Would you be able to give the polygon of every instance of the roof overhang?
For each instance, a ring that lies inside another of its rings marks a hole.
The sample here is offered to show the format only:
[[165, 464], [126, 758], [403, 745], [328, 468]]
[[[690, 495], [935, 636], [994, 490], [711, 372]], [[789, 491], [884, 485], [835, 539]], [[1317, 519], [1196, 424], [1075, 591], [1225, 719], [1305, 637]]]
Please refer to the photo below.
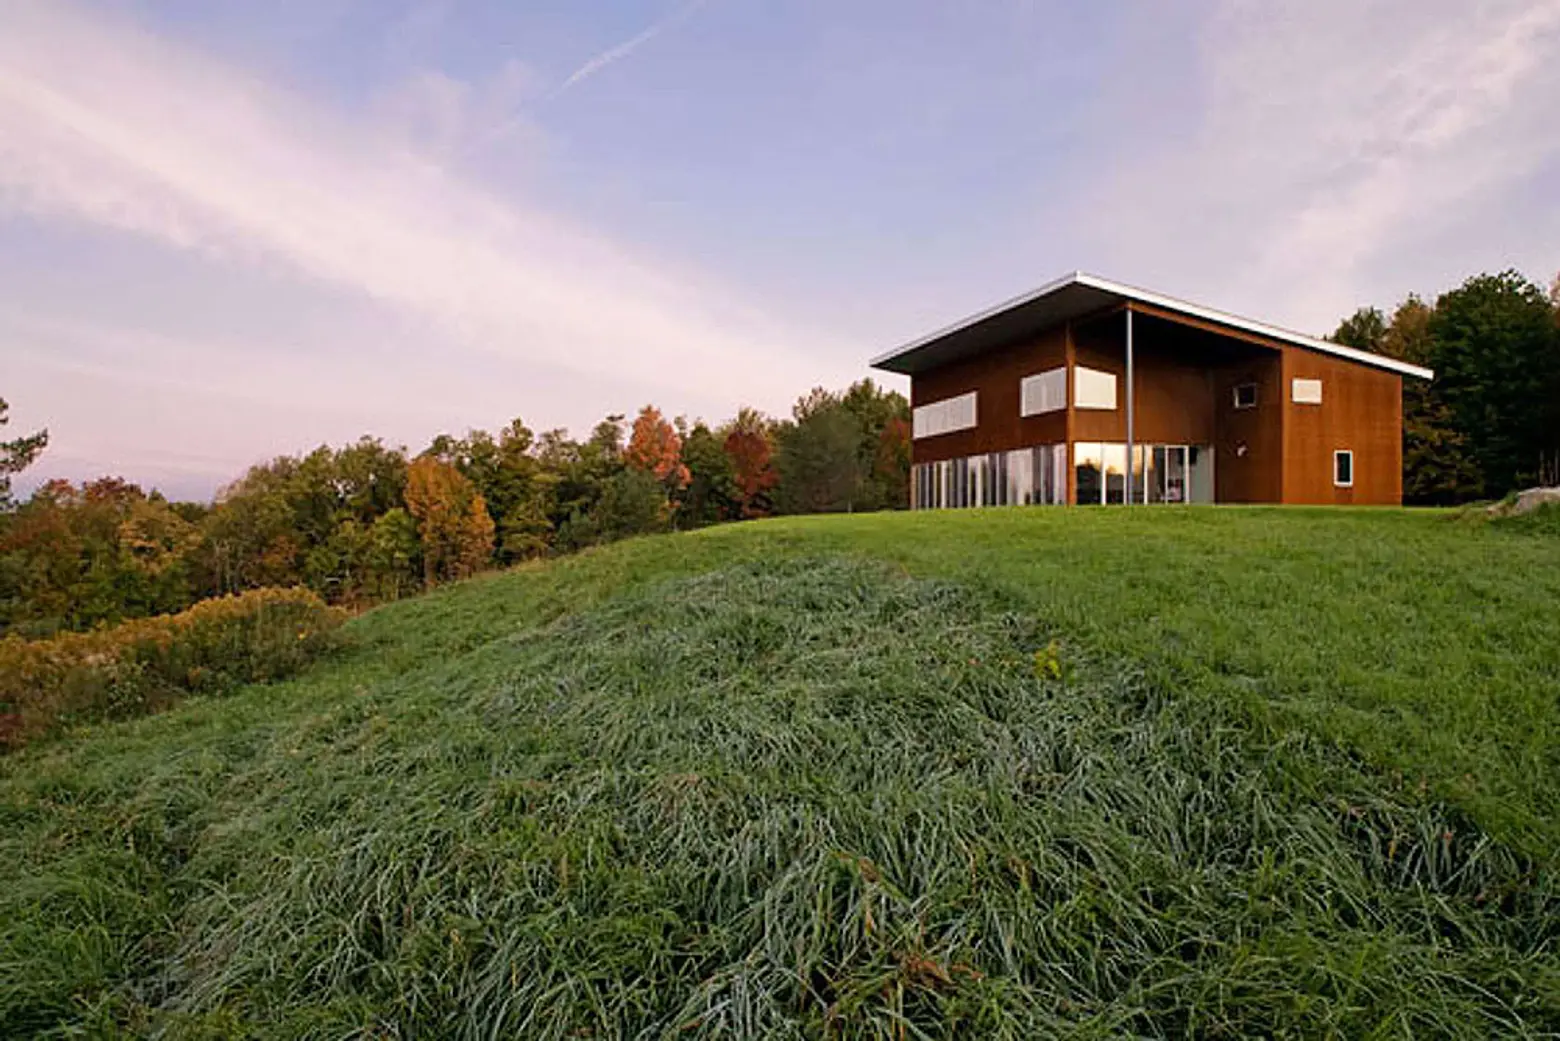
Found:
[[1234, 330], [1405, 375], [1429, 380], [1434, 371], [1381, 355], [1322, 340], [1080, 272], [1075, 272], [877, 357], [869, 364], [882, 370], [913, 375], [1014, 342], [1034, 332], [1118, 306], [1137, 303]]

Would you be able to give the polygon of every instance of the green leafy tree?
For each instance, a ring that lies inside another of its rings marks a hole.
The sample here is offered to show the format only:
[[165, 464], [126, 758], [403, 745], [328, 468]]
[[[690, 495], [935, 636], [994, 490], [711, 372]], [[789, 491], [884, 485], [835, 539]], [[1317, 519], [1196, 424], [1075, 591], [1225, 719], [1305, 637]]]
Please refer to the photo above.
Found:
[[374, 521], [369, 533], [369, 545], [365, 589], [375, 599], [394, 600], [420, 589], [421, 561], [421, 548], [416, 520], [403, 508], [395, 506]]
[[681, 457], [689, 475], [688, 484], [681, 491], [675, 516], [678, 527], [696, 528], [738, 518], [741, 514], [731, 457], [725, 451], [723, 440], [700, 420], [689, 430], [682, 444]]
[[861, 432], [857, 453], [862, 482], [853, 507], [860, 510], [908, 507], [909, 453], [908, 435], [910, 416], [909, 400], [897, 392], [878, 387], [871, 379], [864, 379], [850, 386], [839, 399], [840, 405], [855, 417]]
[[330, 478], [336, 490], [335, 511], [339, 520], [343, 513], [364, 527], [371, 526], [379, 517], [400, 506], [403, 500], [408, 463], [403, 449], [388, 447], [379, 439], [365, 436], [354, 444], [341, 448], [334, 453]]
[[780, 428], [777, 438], [776, 469], [778, 473], [777, 504], [784, 513], [811, 513], [851, 511], [860, 498], [864, 467], [861, 456], [864, 434], [858, 415], [843, 405], [839, 397], [817, 388], [799, 400], [793, 410], [793, 422]]
[[[48, 438], [47, 429], [36, 433], [8, 441], [0, 442], [0, 510], [11, 508], [11, 477], [28, 467], [46, 447]], [[0, 428], [8, 424], [8, 404], [0, 398]]]
[[[1440, 392], [1439, 377], [1434, 383], [1408, 377], [1403, 382], [1403, 501], [1420, 505], [1445, 505], [1476, 499], [1483, 491], [1483, 478], [1465, 437], [1458, 427]], [[1331, 338], [1336, 342], [1429, 368], [1435, 364], [1434, 342], [1429, 329], [1433, 308], [1412, 294], [1397, 307], [1389, 321], [1377, 308], [1363, 308], [1342, 322]]]
[[[496, 553], [501, 563], [509, 564], [543, 555], [548, 549], [554, 529], [557, 491], [579, 460], [579, 449], [559, 431], [549, 432], [540, 442], [518, 417], [494, 437], [483, 430], [472, 431], [463, 440], [440, 434], [425, 454], [451, 464], [475, 486], [484, 499], [497, 533]], [[550, 450], [555, 453], [547, 462], [540, 456]], [[556, 473], [548, 466], [549, 461], [560, 467]]]
[[[557, 544], [564, 549], [591, 544], [595, 537], [589, 533], [591, 517], [608, 481], [623, 469], [624, 416], [614, 413], [596, 425], [589, 439], [583, 443], [572, 441], [563, 430], [548, 431], [541, 436], [537, 455], [544, 469], [555, 477], [550, 522], [558, 533]], [[565, 537], [565, 525], [570, 533]]]
[[1342, 321], [1331, 337], [1333, 341], [1356, 349], [1379, 353], [1383, 352], [1382, 346], [1388, 331], [1388, 322], [1382, 311], [1375, 307], [1363, 307]]
[[[1404, 501], [1422, 505], [1448, 505], [1471, 500], [1482, 494], [1484, 480], [1467, 438], [1457, 427], [1452, 413], [1443, 397], [1439, 378], [1432, 382], [1406, 378], [1403, 388], [1404, 426]], [[1383, 354], [1426, 367], [1435, 365], [1435, 345], [1429, 328], [1434, 309], [1412, 294], [1396, 309], [1379, 348]]]
[[595, 512], [594, 528], [602, 542], [638, 535], [655, 533], [667, 530], [669, 518], [664, 484], [652, 472], [629, 466], [605, 481]]
[[219, 491], [215, 505], [202, 524], [202, 538], [197, 561], [201, 590], [207, 595], [221, 595], [264, 586], [290, 586], [303, 582], [303, 558], [308, 548], [297, 530], [291, 494], [293, 477], [299, 466], [299, 460], [282, 456], [270, 463], [254, 466], [243, 477]]
[[1455, 429], [1467, 440], [1469, 452], [1482, 474], [1485, 494], [1496, 497], [1537, 482], [1542, 463], [1560, 448], [1560, 344], [1553, 306], [1544, 291], [1512, 270], [1496, 275], [1479, 275], [1439, 297], [1428, 324], [1438, 397], [1444, 403]]

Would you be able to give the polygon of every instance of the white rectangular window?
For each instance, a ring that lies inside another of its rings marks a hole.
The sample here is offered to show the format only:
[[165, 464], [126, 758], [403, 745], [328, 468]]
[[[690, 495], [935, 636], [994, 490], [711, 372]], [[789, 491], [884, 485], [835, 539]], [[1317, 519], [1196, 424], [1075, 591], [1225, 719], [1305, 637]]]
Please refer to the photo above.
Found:
[[1298, 404], [1313, 404], [1318, 405], [1322, 403], [1322, 380], [1316, 379], [1293, 378], [1292, 383], [1292, 402]]
[[1021, 416], [1038, 415], [1064, 409], [1066, 404], [1066, 368], [1060, 367], [1023, 378], [1021, 382]]
[[1340, 487], [1353, 487], [1353, 454], [1351, 450], [1339, 450], [1334, 452], [1334, 485]]
[[1112, 373], [1077, 366], [1074, 370], [1074, 406], [1081, 409], [1104, 410], [1115, 410], [1117, 406], [1117, 376]]
[[920, 406], [913, 410], [912, 421], [912, 435], [915, 440], [976, 427], [977, 392], [972, 392]]

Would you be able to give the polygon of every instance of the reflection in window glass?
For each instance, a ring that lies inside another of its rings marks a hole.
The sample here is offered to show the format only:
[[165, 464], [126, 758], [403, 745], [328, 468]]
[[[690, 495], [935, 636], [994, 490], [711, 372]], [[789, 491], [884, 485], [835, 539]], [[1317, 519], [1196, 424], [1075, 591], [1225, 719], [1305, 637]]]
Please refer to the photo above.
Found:
[[1079, 505], [1100, 504], [1103, 500], [1103, 447], [1100, 443], [1078, 442], [1074, 444], [1074, 463], [1076, 487], [1076, 500]]
[[1066, 502], [1065, 469], [1065, 445], [1056, 444], [913, 465], [911, 472], [911, 506], [917, 509], [969, 508], [1037, 504], [1061, 504]]
[[1122, 444], [1106, 444], [1102, 446], [1105, 477], [1105, 503], [1110, 504], [1122, 504], [1125, 500], [1126, 478], [1126, 446]]

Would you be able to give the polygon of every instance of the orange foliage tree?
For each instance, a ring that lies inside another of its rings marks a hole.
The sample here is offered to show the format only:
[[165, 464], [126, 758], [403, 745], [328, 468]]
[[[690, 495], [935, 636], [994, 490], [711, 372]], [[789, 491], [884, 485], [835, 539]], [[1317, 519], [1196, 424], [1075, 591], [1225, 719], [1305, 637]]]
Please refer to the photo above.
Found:
[[745, 519], [766, 516], [770, 512], [769, 495], [778, 481], [778, 475], [772, 464], [772, 447], [769, 439], [761, 429], [750, 426], [746, 428], [733, 428], [724, 440], [723, 448], [731, 463], [733, 482], [741, 513]]
[[472, 483], [453, 466], [430, 456], [422, 456], [408, 465], [404, 496], [407, 510], [417, 521], [422, 554], [425, 584], [431, 587], [438, 582], [467, 576], [483, 568], [491, 558], [494, 542], [494, 525], [484, 499]]
[[681, 456], [682, 442], [674, 427], [664, 419], [658, 409], [647, 405], [641, 410], [634, 423], [624, 459], [628, 465], [649, 473], [662, 483], [675, 490], [686, 488], [690, 479], [689, 469], [683, 462]]
[[875, 454], [873, 470], [874, 476], [886, 488], [894, 490], [890, 493], [894, 501], [883, 504], [892, 508], [908, 506], [908, 476], [911, 463], [911, 423], [902, 416], [891, 416], [884, 424], [879, 434]]

